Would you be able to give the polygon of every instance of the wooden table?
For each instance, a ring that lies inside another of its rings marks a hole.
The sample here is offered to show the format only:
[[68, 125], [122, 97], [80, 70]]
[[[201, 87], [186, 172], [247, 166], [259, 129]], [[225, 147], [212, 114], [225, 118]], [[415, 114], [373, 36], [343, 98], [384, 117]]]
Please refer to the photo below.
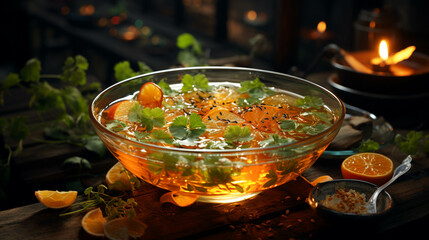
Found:
[[[149, 226], [143, 238], [150, 239], [284, 239], [294, 238], [298, 239], [341, 238], [355, 237], [367, 237], [370, 232], [382, 237], [394, 236], [395, 237], [425, 234], [425, 228], [429, 219], [429, 157], [413, 159], [411, 170], [394, 184], [387, 189], [394, 200], [394, 207], [389, 216], [374, 224], [365, 231], [362, 226], [349, 224], [353, 229], [340, 227], [318, 216], [305, 201], [312, 186], [309, 182], [323, 175], [329, 175], [334, 178], [341, 178], [340, 169], [341, 160], [329, 159], [322, 156], [315, 164], [295, 180], [273, 189], [267, 190], [253, 198], [236, 203], [222, 204], [195, 203], [189, 207], [181, 208], [168, 203], [160, 204], [159, 197], [166, 192], [146, 183], [133, 194], [138, 204], [138, 218]], [[38, 202], [22, 206], [0, 211], [0, 239], [94, 239], [81, 228], [80, 223], [83, 213], [59, 218], [60, 210], [48, 209]], [[24, 197], [30, 202], [36, 202], [33, 192], [37, 187], [55, 186], [48, 184], [64, 180], [65, 170], [61, 168], [62, 161], [69, 156], [87, 154], [79, 148], [66, 145], [53, 146], [27, 140], [24, 153], [14, 160], [15, 172], [23, 185], [16, 188], [26, 193]], [[18, 114], [31, 116], [32, 112], [27, 110], [25, 105], [18, 101], [13, 105], [5, 105], [0, 114], [7, 117]], [[107, 169], [116, 162], [110, 154], [107, 158], [95, 160], [93, 172], [102, 179]], [[384, 147], [381, 152], [390, 156], [396, 167], [405, 156], [397, 151], [391, 156], [392, 147]], [[21, 96], [16, 91], [11, 96]], [[36, 131], [36, 135], [41, 135], [41, 131]]]

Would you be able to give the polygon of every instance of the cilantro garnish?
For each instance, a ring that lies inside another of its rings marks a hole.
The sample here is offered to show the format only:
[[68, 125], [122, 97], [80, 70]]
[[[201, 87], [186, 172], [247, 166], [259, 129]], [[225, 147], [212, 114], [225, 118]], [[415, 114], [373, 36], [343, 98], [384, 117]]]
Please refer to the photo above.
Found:
[[130, 63], [129, 61], [124, 61], [122, 62], [118, 62], [114, 67], [114, 75], [117, 81], [121, 81], [138, 75], [147, 73], [152, 72], [152, 70], [149, 66], [144, 63], [139, 61], [138, 63], [139, 71], [135, 71], [131, 68]]
[[398, 148], [401, 151], [409, 155], [416, 155], [419, 153], [429, 153], [429, 134], [424, 135], [422, 131], [410, 131], [405, 137], [399, 134], [395, 137], [394, 142], [394, 143]]
[[300, 98], [296, 100], [295, 104], [297, 105], [295, 106], [306, 108], [312, 108], [310, 107], [318, 108], [322, 107], [324, 104], [323, 100], [319, 97], [315, 96], [305, 96], [304, 98]]
[[279, 125], [282, 130], [289, 131], [295, 130], [297, 126], [296, 121], [292, 120], [282, 120], [279, 124]]
[[162, 80], [157, 84], [161, 89], [164, 95], [169, 95], [175, 92], [175, 91], [171, 89], [170, 85], [165, 82], [164, 79], [160, 79]]
[[130, 112], [128, 116], [129, 121], [141, 123], [142, 127], [147, 131], [151, 131], [152, 130], [154, 126], [159, 127], [160, 127], [164, 126], [165, 122], [164, 115], [164, 111], [160, 108], [159, 107], [151, 109], [152, 108], [145, 108], [139, 104], [137, 102], [130, 110]]
[[188, 117], [184, 116], [180, 116], [175, 118], [172, 124], [168, 127], [170, 132], [174, 138], [182, 140], [186, 139], [195, 140], [205, 132], [206, 128], [205, 124], [203, 123], [201, 118], [198, 114], [194, 113], [191, 113]]
[[209, 82], [208, 80], [204, 74], [197, 74], [193, 76], [189, 74], [185, 74], [182, 78], [182, 84], [183, 84], [182, 88], [182, 92], [190, 92], [195, 90], [208, 91], [212, 88], [209, 86]]
[[251, 136], [251, 131], [250, 127], [246, 126], [241, 127], [238, 125], [230, 125], [225, 129], [224, 136], [225, 140], [235, 142], [245, 142], [250, 140], [254, 137]]
[[359, 147], [358, 150], [360, 152], [374, 152], [380, 148], [380, 144], [373, 140], [369, 139], [361, 142]]
[[114, 120], [106, 123], [106, 128], [110, 130], [115, 132], [119, 132], [125, 130], [126, 128], [127, 127], [125, 122], [118, 120]]
[[280, 136], [276, 134], [272, 134], [269, 138], [260, 142], [260, 146], [263, 147], [275, 145], [280, 145], [286, 143], [291, 143], [296, 141], [296, 140], [289, 138], [283, 138]]
[[238, 105], [242, 107], [251, 106], [251, 105], [260, 103], [261, 99], [267, 96], [273, 95], [275, 92], [269, 88], [256, 77], [254, 80], [244, 81], [240, 83], [240, 88], [238, 88], [238, 92], [243, 93], [247, 93], [251, 96], [248, 98], [239, 98], [238, 101]]

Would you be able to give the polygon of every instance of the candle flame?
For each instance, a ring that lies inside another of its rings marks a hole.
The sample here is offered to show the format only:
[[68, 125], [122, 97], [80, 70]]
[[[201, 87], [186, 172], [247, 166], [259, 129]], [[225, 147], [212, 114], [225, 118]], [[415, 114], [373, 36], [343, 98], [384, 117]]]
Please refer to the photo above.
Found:
[[380, 43], [379, 48], [379, 55], [382, 60], [385, 61], [387, 60], [389, 56], [387, 42], [384, 40], [383, 39]]
[[387, 62], [389, 64], [395, 64], [399, 62], [407, 59], [412, 55], [416, 48], [415, 46], [410, 46], [396, 53], [391, 57], [390, 56]]
[[324, 21], [320, 21], [317, 26], [317, 31], [320, 33], [324, 33], [326, 30], [327, 26], [325, 22]]

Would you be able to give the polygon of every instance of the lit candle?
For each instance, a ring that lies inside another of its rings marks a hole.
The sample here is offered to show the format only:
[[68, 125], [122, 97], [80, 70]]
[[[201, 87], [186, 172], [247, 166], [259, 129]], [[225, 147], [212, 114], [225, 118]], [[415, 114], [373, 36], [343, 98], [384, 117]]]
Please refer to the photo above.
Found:
[[415, 50], [415, 46], [410, 46], [390, 56], [389, 55], [388, 45], [386, 40], [382, 40], [379, 45], [379, 52], [378, 50], [379, 57], [378, 57], [371, 59], [371, 64], [374, 71], [383, 72], [389, 72], [391, 66], [409, 58]]

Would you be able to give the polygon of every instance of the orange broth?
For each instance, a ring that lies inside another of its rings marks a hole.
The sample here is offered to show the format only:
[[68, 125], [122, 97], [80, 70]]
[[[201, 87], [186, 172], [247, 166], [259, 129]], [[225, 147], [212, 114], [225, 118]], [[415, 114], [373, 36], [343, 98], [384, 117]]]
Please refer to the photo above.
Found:
[[[311, 165], [325, 149], [330, 141], [314, 150], [310, 154], [302, 155], [297, 154], [296, 158], [274, 151], [263, 151], [264, 147], [296, 142], [308, 138], [329, 128], [336, 120], [336, 115], [324, 105], [317, 107], [299, 106], [296, 101], [303, 98], [279, 89], [270, 88], [270, 94], [258, 99], [257, 103], [243, 105], [238, 99], [249, 99], [249, 93], [239, 91], [240, 85], [229, 83], [218, 83], [209, 91], [196, 90], [184, 93], [180, 93], [180, 86], [176, 86], [177, 92], [169, 95], [164, 95], [162, 109], [164, 113], [165, 124], [161, 127], [155, 126], [141, 139], [136, 138], [135, 131], [146, 132], [139, 122], [122, 121], [127, 127], [115, 133], [132, 140], [173, 148], [204, 149], [214, 149], [212, 155], [200, 155], [179, 157], [168, 153], [156, 153], [149, 150], [142, 150], [132, 146], [123, 146], [123, 151], [108, 146], [110, 150], [126, 168], [137, 176], [154, 185], [172, 191], [180, 191], [205, 195], [218, 195], [243, 194], [255, 192], [280, 185], [295, 178]], [[182, 116], [189, 117], [192, 112], [199, 115], [206, 128], [204, 132], [198, 137], [191, 140], [187, 139], [177, 139], [169, 132], [175, 118]], [[238, 154], [216, 159], [216, 149], [245, 149], [256, 148], [252, 154]], [[231, 126], [238, 126], [242, 129], [250, 130], [250, 135], [240, 140], [231, 140], [226, 138], [226, 131], [232, 130]], [[160, 129], [171, 136], [171, 140], [165, 141], [153, 141], [151, 133]], [[114, 103], [99, 114], [99, 121], [105, 126], [113, 121], [107, 117]], [[123, 102], [135, 98], [136, 93]], [[291, 160], [279, 161], [291, 157]]]

